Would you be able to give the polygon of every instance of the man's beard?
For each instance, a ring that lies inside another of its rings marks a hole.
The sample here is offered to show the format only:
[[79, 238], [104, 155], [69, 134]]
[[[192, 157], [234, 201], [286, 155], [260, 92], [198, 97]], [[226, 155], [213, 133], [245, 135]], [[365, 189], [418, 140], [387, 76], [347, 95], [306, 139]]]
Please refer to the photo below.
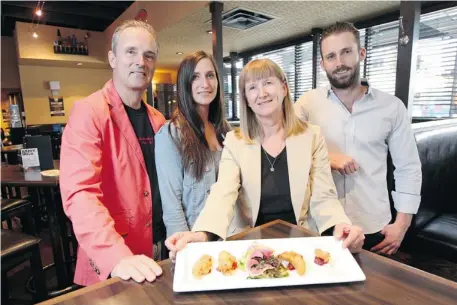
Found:
[[[329, 81], [332, 86], [338, 89], [346, 89], [356, 84], [359, 80], [360, 66], [360, 62], [359, 62], [352, 68], [350, 68], [346, 66], [341, 67], [338, 69], [333, 72], [335, 73], [330, 74], [326, 71], [327, 76]], [[351, 69], [349, 70], [353, 72], [351, 73], [350, 73], [349, 77], [343, 80], [340, 80], [333, 76], [333, 74], [345, 69]]]

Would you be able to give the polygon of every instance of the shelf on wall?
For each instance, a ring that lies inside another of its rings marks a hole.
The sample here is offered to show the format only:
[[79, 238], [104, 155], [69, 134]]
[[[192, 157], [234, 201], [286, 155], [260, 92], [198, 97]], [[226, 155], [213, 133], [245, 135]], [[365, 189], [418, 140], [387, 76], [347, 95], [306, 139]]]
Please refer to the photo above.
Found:
[[89, 55], [88, 49], [84, 48], [76, 47], [70, 47], [54, 46], [54, 53], [56, 54], [60, 54], [79, 55]]

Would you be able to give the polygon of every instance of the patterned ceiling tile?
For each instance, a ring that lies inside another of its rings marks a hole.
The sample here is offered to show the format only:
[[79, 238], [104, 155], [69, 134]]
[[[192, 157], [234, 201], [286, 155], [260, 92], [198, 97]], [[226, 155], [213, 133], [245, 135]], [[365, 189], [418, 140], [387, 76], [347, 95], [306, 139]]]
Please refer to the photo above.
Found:
[[[223, 27], [223, 44], [224, 56], [228, 56], [230, 52], [241, 52], [269, 45], [309, 34], [312, 28], [322, 28], [337, 21], [349, 21], [354, 22], [394, 11], [399, 8], [400, 1], [224, 1], [224, 13], [236, 8], [242, 8], [272, 16], [274, 19], [258, 26], [245, 30], [240, 30]], [[190, 53], [197, 50], [204, 50], [212, 54], [212, 36], [206, 32], [211, 29], [211, 15], [209, 11], [209, 4], [203, 8], [189, 15], [176, 24], [167, 27], [159, 31], [158, 37], [161, 48], [159, 61], [161, 66], [176, 67], [184, 55], [176, 55], [176, 52]]]

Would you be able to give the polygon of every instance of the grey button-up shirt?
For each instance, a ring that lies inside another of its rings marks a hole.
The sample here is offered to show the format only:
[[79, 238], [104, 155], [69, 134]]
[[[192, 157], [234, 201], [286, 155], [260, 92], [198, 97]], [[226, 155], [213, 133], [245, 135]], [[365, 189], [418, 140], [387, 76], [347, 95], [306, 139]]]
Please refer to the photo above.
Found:
[[421, 180], [421, 165], [414, 136], [411, 129], [411, 123], [406, 109], [403, 103], [396, 97], [370, 87], [367, 93], [359, 100], [355, 102], [351, 114], [330, 88], [331, 87], [314, 89], [306, 93], [295, 103], [296, 114], [303, 119], [321, 127], [330, 153], [338, 153], [345, 154], [353, 158], [361, 166], [355, 173], [348, 175], [343, 175], [336, 171], [331, 171], [337, 188], [338, 196], [348, 216], [354, 224], [363, 228], [365, 234], [375, 233], [383, 229], [391, 220], [391, 215], [386, 176], [387, 170], [387, 152], [390, 151], [395, 169], [394, 174], [396, 191], [392, 192], [395, 209], [399, 212], [413, 214], [417, 213], [420, 202]]

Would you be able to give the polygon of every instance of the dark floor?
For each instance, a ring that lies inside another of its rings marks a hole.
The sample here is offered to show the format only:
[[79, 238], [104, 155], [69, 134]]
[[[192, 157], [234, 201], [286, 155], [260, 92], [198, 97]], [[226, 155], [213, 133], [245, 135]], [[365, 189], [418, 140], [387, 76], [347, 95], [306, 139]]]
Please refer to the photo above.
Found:
[[[435, 259], [427, 257], [413, 256], [404, 253], [400, 253], [391, 258], [397, 261], [404, 263], [425, 271], [453, 281], [457, 282], [457, 264], [440, 259]], [[25, 305], [33, 304], [32, 295], [26, 290], [25, 286], [27, 281], [31, 275], [31, 271], [29, 263], [24, 263], [8, 272], [8, 276], [12, 299], [10, 304]], [[43, 266], [52, 263], [52, 250], [48, 232], [46, 229], [39, 235], [42, 239], [41, 244], [41, 251]], [[49, 291], [56, 287], [55, 273], [53, 268], [46, 271], [47, 284]]]

